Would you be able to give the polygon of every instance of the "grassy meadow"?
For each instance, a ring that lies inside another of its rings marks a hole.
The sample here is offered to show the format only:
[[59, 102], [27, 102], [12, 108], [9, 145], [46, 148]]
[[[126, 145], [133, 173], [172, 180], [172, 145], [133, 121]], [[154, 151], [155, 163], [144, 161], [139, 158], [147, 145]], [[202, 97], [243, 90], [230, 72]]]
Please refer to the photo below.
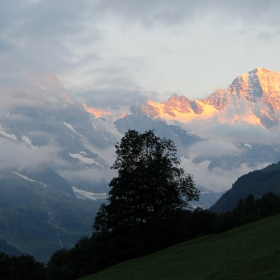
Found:
[[254, 223], [248, 224], [217, 235], [210, 235], [197, 238], [191, 240], [161, 251], [151, 255], [127, 261], [109, 268], [96, 274], [87, 276], [79, 280], [141, 280], [170, 279], [174, 280], [185, 279], [223, 279], [227, 280], [234, 279], [257, 279], [259, 280], [280, 279], [280, 214]]

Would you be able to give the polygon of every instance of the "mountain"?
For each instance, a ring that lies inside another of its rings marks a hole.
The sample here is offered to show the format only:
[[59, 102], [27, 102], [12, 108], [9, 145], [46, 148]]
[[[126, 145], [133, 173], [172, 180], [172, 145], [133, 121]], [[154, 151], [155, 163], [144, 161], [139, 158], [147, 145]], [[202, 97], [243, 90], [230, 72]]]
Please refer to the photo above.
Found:
[[267, 128], [269, 128], [279, 123], [280, 111], [280, 73], [275, 72], [264, 68], [256, 68], [256, 69], [240, 76], [233, 81], [230, 87], [224, 90], [217, 91], [204, 101], [206, 103], [215, 107], [218, 111], [222, 111], [230, 107], [235, 107], [238, 114], [231, 114], [231, 121], [236, 121], [241, 120], [258, 125], [262, 125]]
[[12, 171], [8, 168], [1, 166], [0, 171], [0, 242], [0, 249], [8, 254], [14, 255], [20, 252], [27, 254], [32, 254], [38, 260], [47, 262], [50, 256], [57, 250], [63, 248], [71, 248], [82, 236], [91, 235], [92, 231], [91, 227], [96, 213], [101, 203], [88, 200], [83, 200], [76, 198], [72, 188], [63, 178], [47, 166], [40, 166], [37, 171], [35, 170], [28, 172], [22, 170]]
[[115, 174], [110, 168], [115, 159], [114, 146], [128, 129], [137, 129], [140, 133], [153, 128], [156, 134], [173, 140], [178, 150], [178, 159], [186, 172], [194, 175], [194, 181], [203, 190], [199, 206], [209, 207], [223, 191], [228, 190], [237, 177], [249, 172], [280, 161], [280, 148], [277, 126], [279, 119], [279, 74], [263, 68], [258, 68], [236, 78], [229, 88], [215, 92], [204, 100], [192, 100], [186, 97], [174, 95], [167, 101], [160, 103], [151, 100], [138, 102], [127, 106], [118, 105], [104, 107], [96, 106], [85, 101], [81, 102], [70, 94], [53, 74], [46, 72], [36, 73], [25, 71], [17, 82], [12, 85], [0, 84], [0, 148], [1, 152], [0, 165], [1, 218], [0, 239], [5, 240], [9, 246], [13, 246], [19, 251], [34, 254], [38, 260], [47, 260], [47, 256], [59, 248], [72, 246], [80, 236], [91, 234], [91, 226], [97, 209], [107, 195], [109, 189], [108, 184]]
[[13, 246], [9, 245], [6, 240], [4, 240], [0, 239], [0, 252], [5, 254], [9, 256], [20, 256], [24, 254], [21, 252]]
[[209, 120], [214, 121], [214, 119], [221, 123], [227, 123], [246, 122], [255, 125], [263, 126], [269, 128], [278, 124], [280, 119], [280, 73], [263, 68], [257, 68], [236, 78], [228, 88], [224, 89], [218, 90], [212, 94], [207, 98], [203, 100], [191, 100], [184, 96], [173, 95], [170, 99], [159, 104], [149, 100], [147, 105], [141, 107], [141, 111], [146, 115], [153, 118], [161, 118], [169, 121], [190, 122], [196, 120], [202, 121]]
[[[78, 187], [85, 183], [85, 185], [100, 186], [99, 182], [94, 182], [94, 178], [93, 174], [109, 167], [108, 163], [102, 157], [98, 155], [98, 149], [103, 150], [113, 146], [118, 139], [107, 130], [99, 119], [89, 114], [79, 102], [68, 95], [65, 89], [56, 77], [49, 73], [44, 73], [40, 75], [27, 73], [23, 85], [12, 87], [4, 88], [1, 93], [0, 133], [1, 147], [5, 152], [2, 158], [1, 163], [23, 169], [31, 169], [39, 164], [47, 164], [67, 180], [73, 186]], [[105, 191], [101, 189], [95, 186], [95, 191]]]
[[0, 149], [5, 151], [0, 162], [13, 167], [28, 170], [41, 164], [46, 164], [61, 176], [73, 187], [79, 190], [101, 193], [109, 192], [108, 184], [114, 173], [110, 168], [114, 159], [114, 146], [128, 129], [135, 129], [141, 132], [153, 128], [158, 136], [174, 139], [182, 167], [192, 174], [197, 184], [215, 191], [223, 191], [228, 189], [237, 176], [280, 160], [280, 145], [277, 140], [277, 124], [279, 120], [279, 73], [262, 68], [258, 68], [236, 78], [228, 88], [216, 91], [204, 100], [192, 100], [184, 96], [172, 95], [169, 100], [158, 103], [151, 100], [126, 106], [116, 104], [112, 107], [96, 107], [85, 102], [81, 103], [69, 94], [57, 78], [49, 72], [39, 73], [24, 72], [21, 84], [13, 86], [2, 86], [0, 109]]
[[118, 139], [129, 129], [135, 129], [141, 132], [152, 128], [160, 136], [172, 139], [175, 143], [178, 150], [178, 156], [181, 162], [181, 166], [188, 172], [194, 175], [195, 182], [199, 185], [217, 192], [228, 190], [237, 177], [254, 170], [262, 168], [270, 164], [280, 161], [280, 150], [278, 126], [279, 118], [280, 74], [264, 68], [257, 68], [236, 78], [228, 88], [216, 91], [207, 98], [200, 100], [193, 100], [184, 96], [172, 95], [169, 100], [158, 103], [152, 100], [132, 104], [129, 108], [116, 104], [113, 109], [109, 107], [94, 107], [94, 104], [83, 104], [86, 111], [103, 125], [113, 135]]
[[[91, 234], [95, 214], [106, 195], [107, 186], [101, 183], [97, 173], [102, 173], [105, 169], [109, 169], [109, 164], [97, 153], [98, 149], [107, 149], [115, 144], [117, 138], [107, 131], [99, 120], [89, 115], [81, 103], [69, 96], [66, 90], [56, 77], [50, 73], [30, 73], [24, 72], [20, 84], [12, 86], [1, 85], [0, 120], [0, 147], [1, 151], [0, 168], [0, 238], [3, 242], [7, 242], [7, 246], [2, 247], [12, 252], [11, 247], [21, 252], [34, 255], [36, 259], [46, 262], [55, 251], [61, 248], [70, 248], [83, 236]], [[90, 189], [92, 191], [82, 190], [79, 186]]]
[[280, 196], [280, 161], [279, 163], [270, 165], [263, 169], [254, 171], [249, 173], [242, 176], [233, 184], [232, 188], [223, 194], [218, 200], [210, 209], [211, 211], [219, 213], [229, 211], [233, 209], [237, 204], [240, 199], [245, 199], [249, 194], [253, 194], [255, 198], [259, 198], [266, 193], [272, 192]]
[[196, 188], [200, 190], [200, 194], [199, 201], [190, 203], [192, 206], [197, 207], [197, 206], [202, 208], [207, 209], [210, 207], [222, 196], [223, 192], [215, 192], [209, 189], [204, 188], [198, 185], [196, 185]]

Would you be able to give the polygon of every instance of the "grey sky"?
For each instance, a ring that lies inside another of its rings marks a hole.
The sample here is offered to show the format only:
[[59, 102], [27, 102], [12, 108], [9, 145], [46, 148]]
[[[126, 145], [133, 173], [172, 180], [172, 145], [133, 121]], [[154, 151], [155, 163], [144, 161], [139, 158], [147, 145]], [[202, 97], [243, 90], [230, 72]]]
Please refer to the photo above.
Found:
[[0, 81], [12, 83], [17, 81], [17, 74], [23, 69], [29, 68], [35, 70], [46, 69], [54, 73], [68, 89], [77, 95], [86, 92], [83, 96], [96, 101], [98, 97], [103, 100], [110, 99], [117, 95], [128, 93], [130, 97], [142, 94], [161, 100], [166, 99], [173, 93], [183, 94], [191, 98], [204, 98], [216, 89], [228, 86], [236, 76], [258, 67], [264, 67], [280, 72], [280, 18], [278, 14], [280, 7], [280, 1], [274, 0], [267, 1], [263, 0], [214, 0], [210, 1], [166, 0], [102, 0], [98, 1], [52, 0], [0, 0]]

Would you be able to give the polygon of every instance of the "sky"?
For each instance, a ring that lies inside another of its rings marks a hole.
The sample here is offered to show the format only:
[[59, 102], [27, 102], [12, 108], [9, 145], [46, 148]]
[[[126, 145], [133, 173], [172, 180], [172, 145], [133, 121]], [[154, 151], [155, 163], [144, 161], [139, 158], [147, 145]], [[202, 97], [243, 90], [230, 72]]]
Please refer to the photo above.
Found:
[[257, 67], [262, 67], [280, 72], [280, 19], [279, 15], [280, 1], [276, 0], [199, 0], [195, 1], [183, 0], [78, 0], [0, 0], [0, 83], [14, 83], [20, 80], [18, 73], [24, 69], [39, 71], [47, 70], [55, 74], [69, 91], [78, 98], [89, 101], [93, 105], [100, 106], [106, 104], [106, 100], [129, 102], [143, 96], [158, 101], [164, 101], [174, 93], [195, 99], [203, 99], [218, 89], [228, 87], [234, 78]]

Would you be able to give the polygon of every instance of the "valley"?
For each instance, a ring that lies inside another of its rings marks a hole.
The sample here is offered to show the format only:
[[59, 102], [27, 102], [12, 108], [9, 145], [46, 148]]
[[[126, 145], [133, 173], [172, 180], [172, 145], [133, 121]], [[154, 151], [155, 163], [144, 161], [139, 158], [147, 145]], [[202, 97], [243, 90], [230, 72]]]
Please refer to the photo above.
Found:
[[[40, 260], [46, 261], [52, 252], [60, 248], [69, 248], [83, 235], [90, 235], [95, 214], [101, 202], [105, 201], [109, 191], [108, 183], [116, 175], [110, 168], [115, 158], [114, 147], [128, 129], [135, 129], [140, 132], [154, 130], [157, 135], [173, 140], [176, 146], [181, 167], [194, 176], [194, 180], [201, 193], [201, 200], [194, 205], [207, 208], [214, 204], [225, 191], [229, 190], [238, 177], [249, 172], [280, 161], [280, 150], [278, 126], [280, 113], [279, 101], [280, 91], [280, 74], [264, 68], [256, 68], [248, 73], [238, 76], [227, 89], [217, 91], [204, 100], [191, 100], [184, 96], [172, 95], [169, 100], [159, 103], [149, 100], [133, 103], [129, 106], [117, 105], [104, 107], [82, 102], [72, 96], [54, 75], [48, 72], [39, 74], [29, 73], [24, 75], [24, 85], [16, 87], [3, 88], [1, 92], [0, 135], [0, 146], [2, 153], [0, 161], [2, 173], [0, 180], [2, 193], [1, 214], [4, 223], [0, 232], [0, 239], [5, 240], [20, 251], [32, 254]], [[18, 235], [18, 220], [30, 221], [25, 223], [21, 229], [22, 235]], [[31, 243], [32, 236], [41, 236], [36, 243], [36, 252]], [[40, 233], [44, 228], [50, 238]], [[43, 247], [38, 249], [41, 242]]]

